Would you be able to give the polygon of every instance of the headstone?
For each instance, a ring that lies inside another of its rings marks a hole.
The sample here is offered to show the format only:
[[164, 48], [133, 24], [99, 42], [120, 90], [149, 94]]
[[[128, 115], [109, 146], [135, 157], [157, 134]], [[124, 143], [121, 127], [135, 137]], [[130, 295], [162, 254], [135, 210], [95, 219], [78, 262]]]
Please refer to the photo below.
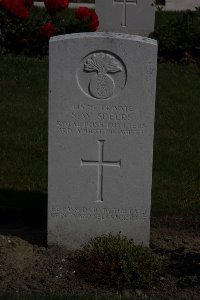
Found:
[[157, 46], [156, 41], [149, 39], [130, 35], [97, 33], [82, 33], [53, 37], [50, 41], [50, 77], [49, 110], [49, 148], [48, 219], [48, 245], [54, 244], [65, 245], [73, 249], [77, 248], [93, 237], [108, 233], [116, 234], [121, 233], [134, 240], [136, 244], [148, 245], [149, 241], [153, 144], [154, 116], [155, 97]]
[[143, 36], [147, 36], [154, 31], [155, 10], [155, 6], [153, 4], [154, 0], [95, 0], [95, 9], [97, 14], [99, 18], [99, 26], [98, 31], [111, 32], [125, 33]]

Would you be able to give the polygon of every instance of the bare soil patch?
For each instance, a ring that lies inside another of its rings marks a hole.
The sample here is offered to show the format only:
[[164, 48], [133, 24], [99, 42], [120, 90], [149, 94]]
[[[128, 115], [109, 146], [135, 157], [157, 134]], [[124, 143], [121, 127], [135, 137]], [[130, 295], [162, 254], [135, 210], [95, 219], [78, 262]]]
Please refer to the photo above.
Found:
[[[99, 294], [107, 294], [108, 298], [111, 293], [123, 293], [127, 294], [127, 291], [115, 291], [106, 289], [86, 283], [83, 279], [78, 278], [71, 265], [70, 259], [70, 252], [64, 248], [56, 247], [46, 248], [44, 235], [46, 235], [45, 231], [40, 228], [31, 228], [25, 227], [12, 229], [1, 226], [1, 230], [0, 241], [0, 294], [7, 294], [34, 293], [45, 294], [49, 293], [56, 294], [78, 293]], [[199, 221], [195, 220], [186, 222], [184, 219], [162, 218], [162, 220], [156, 218], [152, 221], [151, 236], [151, 247], [153, 251], [163, 263], [161, 271], [154, 285], [151, 290], [139, 291], [142, 295], [154, 295], [161, 299], [200, 299], [200, 242]], [[128, 291], [128, 294], [134, 294], [134, 291]]]

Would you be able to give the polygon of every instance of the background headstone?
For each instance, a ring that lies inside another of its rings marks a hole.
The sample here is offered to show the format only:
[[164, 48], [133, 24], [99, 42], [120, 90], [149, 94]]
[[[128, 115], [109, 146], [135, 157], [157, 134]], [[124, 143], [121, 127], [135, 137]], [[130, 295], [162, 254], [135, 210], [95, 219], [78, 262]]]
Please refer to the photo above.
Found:
[[154, 31], [155, 11], [155, 7], [153, 4], [153, 0], [95, 0], [95, 10], [98, 15], [99, 19], [99, 26], [98, 31], [107, 32], [116, 32], [121, 33], [119, 32], [144, 36], [148, 36], [152, 32]]
[[83, 33], [55, 37], [50, 40], [50, 71], [49, 114], [49, 164], [48, 203], [49, 214], [48, 219], [48, 243], [64, 245], [75, 249], [93, 237], [108, 233], [118, 234], [120, 232], [132, 239], [138, 244], [148, 245], [149, 241], [153, 144], [154, 114], [156, 79], [157, 42], [153, 40], [130, 35], [98, 33]]

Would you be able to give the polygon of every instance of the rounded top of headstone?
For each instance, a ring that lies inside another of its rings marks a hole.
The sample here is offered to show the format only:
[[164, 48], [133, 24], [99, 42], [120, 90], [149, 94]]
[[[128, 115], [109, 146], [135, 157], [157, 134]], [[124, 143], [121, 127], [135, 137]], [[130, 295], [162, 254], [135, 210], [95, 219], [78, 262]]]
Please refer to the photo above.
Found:
[[129, 40], [137, 42], [151, 44], [157, 46], [157, 42], [156, 40], [145, 37], [135, 35], [120, 33], [100, 32], [86, 32], [84, 33], [78, 33], [70, 34], [55, 36], [51, 38], [50, 39], [50, 43], [60, 41], [76, 39], [88, 39], [101, 38], [114, 39], [125, 40]]

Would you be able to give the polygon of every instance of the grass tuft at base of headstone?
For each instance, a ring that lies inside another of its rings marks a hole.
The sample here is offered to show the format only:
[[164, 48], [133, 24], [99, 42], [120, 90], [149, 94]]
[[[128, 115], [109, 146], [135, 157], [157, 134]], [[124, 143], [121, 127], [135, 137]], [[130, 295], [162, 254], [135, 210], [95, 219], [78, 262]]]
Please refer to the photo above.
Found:
[[129, 288], [132, 289], [143, 289], [151, 286], [156, 276], [158, 276], [160, 265], [159, 261], [149, 248], [139, 245], [135, 245], [132, 240], [120, 234], [117, 235], [107, 234], [92, 239], [79, 250], [75, 251], [72, 257], [72, 263], [77, 275], [87, 281], [98, 285], [121, 290]]

